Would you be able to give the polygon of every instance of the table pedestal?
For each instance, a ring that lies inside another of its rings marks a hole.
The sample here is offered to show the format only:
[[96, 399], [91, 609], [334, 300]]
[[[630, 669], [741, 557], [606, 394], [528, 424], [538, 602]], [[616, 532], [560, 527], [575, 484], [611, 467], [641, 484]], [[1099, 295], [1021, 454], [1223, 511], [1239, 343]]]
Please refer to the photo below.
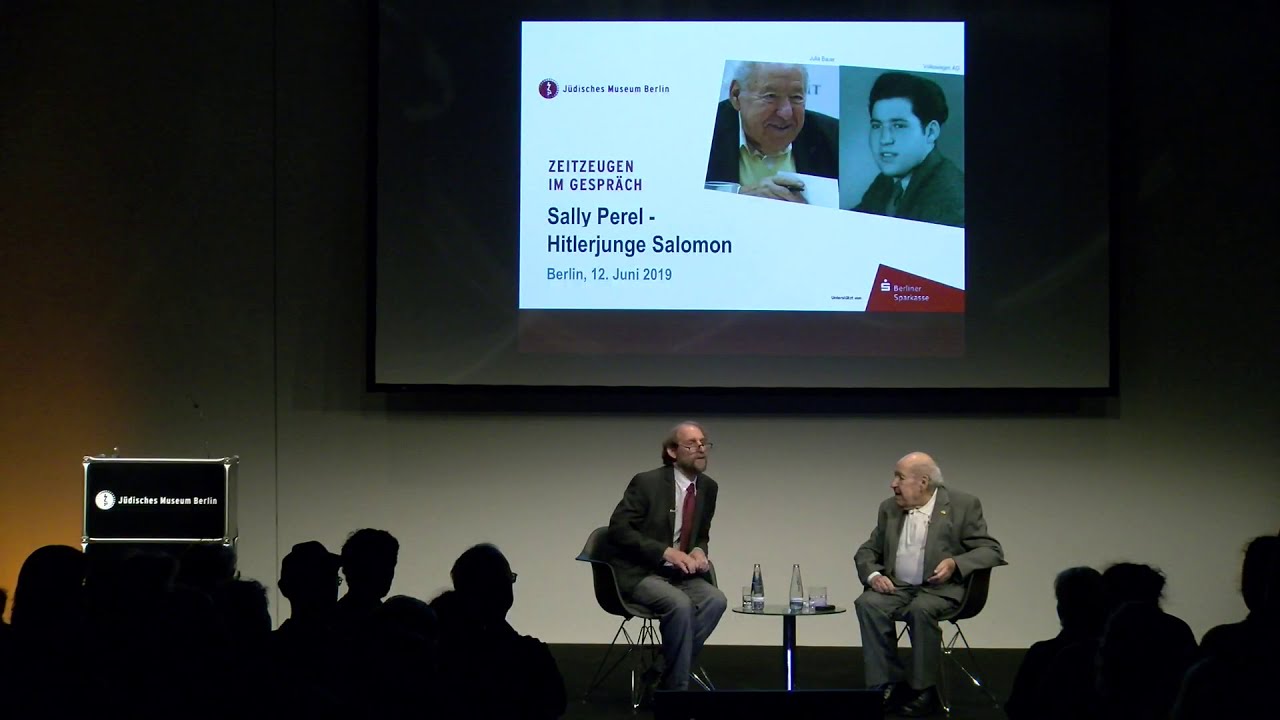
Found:
[[783, 621], [783, 633], [782, 642], [786, 677], [785, 681], [786, 691], [796, 690], [797, 667], [796, 646], [796, 619], [800, 616], [835, 615], [846, 612], [845, 608], [833, 606], [820, 611], [804, 608], [793, 609], [788, 605], [765, 605], [752, 607], [734, 608], [732, 612], [746, 615], [769, 616], [781, 616]]
[[795, 689], [796, 681], [796, 615], [783, 615], [783, 642], [784, 658], [786, 669], [786, 690], [790, 691]]

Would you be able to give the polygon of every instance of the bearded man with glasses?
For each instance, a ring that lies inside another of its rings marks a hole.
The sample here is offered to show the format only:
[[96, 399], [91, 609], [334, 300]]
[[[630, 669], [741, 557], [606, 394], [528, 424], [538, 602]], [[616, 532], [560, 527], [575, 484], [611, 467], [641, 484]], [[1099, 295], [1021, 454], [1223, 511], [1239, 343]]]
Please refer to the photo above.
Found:
[[610, 564], [614, 567], [620, 589], [627, 601], [647, 608], [659, 616], [663, 650], [662, 666], [651, 671], [650, 678], [663, 690], [687, 690], [692, 664], [728, 606], [725, 595], [709, 581], [709, 533], [716, 506], [718, 486], [705, 472], [711, 445], [698, 422], [684, 421], [671, 429], [661, 446], [662, 466], [633, 476], [609, 522]]

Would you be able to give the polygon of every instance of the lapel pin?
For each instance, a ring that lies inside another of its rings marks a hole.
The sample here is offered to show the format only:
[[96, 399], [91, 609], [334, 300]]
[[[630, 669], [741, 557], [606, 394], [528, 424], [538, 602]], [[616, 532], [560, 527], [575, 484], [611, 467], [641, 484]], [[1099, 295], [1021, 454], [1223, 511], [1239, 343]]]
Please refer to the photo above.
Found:
[[947, 510], [944, 509], [940, 511], [940, 515], [945, 515], [947, 514]]

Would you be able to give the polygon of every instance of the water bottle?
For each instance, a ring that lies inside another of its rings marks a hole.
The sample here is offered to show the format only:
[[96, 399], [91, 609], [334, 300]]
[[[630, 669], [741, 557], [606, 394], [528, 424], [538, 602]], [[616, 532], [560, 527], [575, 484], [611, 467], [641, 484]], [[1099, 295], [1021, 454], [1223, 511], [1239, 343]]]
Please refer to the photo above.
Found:
[[804, 610], [805, 598], [801, 578], [800, 566], [796, 563], [793, 568], [790, 587], [789, 598], [789, 604], [792, 611]]
[[764, 605], [764, 583], [760, 564], [755, 564], [751, 584], [751, 597], [753, 608], [757, 610], [763, 609]]

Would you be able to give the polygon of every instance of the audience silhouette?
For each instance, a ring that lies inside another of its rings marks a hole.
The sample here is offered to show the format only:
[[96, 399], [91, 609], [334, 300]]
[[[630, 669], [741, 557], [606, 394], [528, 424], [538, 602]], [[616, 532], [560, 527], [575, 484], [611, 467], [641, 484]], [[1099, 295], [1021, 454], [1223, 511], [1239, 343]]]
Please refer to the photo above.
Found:
[[30, 555], [20, 569], [12, 614], [12, 626], [25, 634], [49, 635], [78, 629], [83, 620], [83, 586], [85, 575], [85, 559], [83, 553], [69, 546], [50, 545], [39, 548]]
[[290, 617], [282, 623], [277, 631], [282, 638], [292, 639], [296, 637], [318, 638], [330, 631], [338, 599], [338, 591], [341, 584], [339, 573], [341, 557], [330, 552], [318, 540], [295, 544], [282, 561], [278, 588], [290, 604]]
[[[1058, 580], [1060, 618], [1064, 600], [1078, 608], [1079, 616], [1069, 620], [1072, 610], [1063, 619], [1063, 644], [1027, 654], [1011, 697], [1008, 710], [1010, 718], [1042, 718], [1051, 720], [1167, 718], [1183, 672], [1194, 658], [1196, 642], [1187, 624], [1159, 608], [1166, 580], [1159, 570], [1145, 564], [1115, 563], [1097, 577], [1088, 567], [1065, 570]], [[1062, 585], [1068, 585], [1069, 599], [1062, 596]], [[1078, 628], [1067, 633], [1068, 625]]]
[[341, 631], [348, 632], [362, 632], [368, 629], [392, 585], [398, 558], [399, 542], [387, 531], [367, 528], [353, 532], [344, 544], [341, 551], [341, 567], [347, 583], [347, 593], [337, 602], [336, 621]]
[[[289, 603], [289, 617], [272, 633], [267, 587], [239, 576], [232, 547], [192, 546], [176, 552], [146, 547], [116, 548], [96, 563], [75, 547], [52, 545], [35, 549], [22, 565], [12, 597], [11, 621], [0, 625], [0, 676], [6, 684], [3, 699], [16, 716], [223, 717], [253, 707], [256, 713], [296, 717], [336, 716], [558, 718], [568, 709], [564, 680], [547, 645], [516, 631], [506, 619], [514, 604], [517, 575], [502, 552], [492, 544], [473, 545], [458, 557], [450, 573], [454, 585], [429, 603], [403, 594], [390, 597], [400, 543], [387, 531], [367, 528], [351, 533], [338, 556], [316, 541], [298, 542], [282, 560], [278, 588]], [[1188, 624], [1161, 609], [1166, 577], [1148, 564], [1117, 563], [1101, 573], [1087, 566], [1064, 569], [1053, 581], [1061, 632], [1027, 649], [1006, 708], [1011, 719], [1196, 720], [1267, 715], [1261, 693], [1280, 672], [1275, 648], [1280, 645], [1280, 536], [1261, 536], [1247, 544], [1240, 588], [1248, 613], [1244, 620], [1211, 628], [1198, 649]], [[91, 662], [94, 671], [68, 679], [68, 662]], [[0, 589], [0, 618], [11, 599]], [[340, 600], [341, 570], [346, 577], [348, 591]]]
[[1131, 563], [1119, 563], [1104, 570], [1103, 579], [1113, 609], [1100, 639], [1096, 661], [1096, 687], [1104, 714], [1108, 717], [1139, 720], [1143, 718], [1166, 718], [1171, 710], [1182, 676], [1194, 660], [1196, 649], [1195, 637], [1186, 622], [1164, 612], [1160, 607], [1165, 583], [1164, 575], [1150, 566]]
[[435, 681], [439, 671], [437, 664], [437, 646], [438, 626], [435, 612], [422, 600], [402, 595], [387, 598], [377, 613], [371, 635], [372, 651], [367, 661], [375, 676], [380, 697], [375, 704], [391, 715], [414, 715], [420, 717], [426, 709], [433, 709], [442, 702], [438, 695], [439, 689], [449, 690]]
[[318, 540], [295, 544], [282, 560], [278, 588], [289, 602], [290, 615], [272, 635], [271, 646], [277, 680], [276, 698], [281, 714], [291, 717], [308, 717], [330, 714], [350, 714], [342, 708], [343, 695], [336, 690], [339, 647], [333, 628], [340, 584], [341, 557], [330, 552]]
[[77, 694], [66, 692], [64, 672], [69, 659], [82, 657], [85, 651], [85, 623], [83, 585], [86, 565], [83, 552], [70, 546], [48, 545], [33, 551], [21, 566], [14, 592], [8, 646], [0, 663], [0, 677], [10, 689], [6, 703], [17, 709], [17, 717], [36, 712], [49, 717], [72, 716], [84, 711], [87, 706]]
[[341, 649], [337, 690], [343, 704], [371, 714], [399, 714], [401, 699], [396, 677], [388, 673], [384, 663], [388, 640], [386, 626], [381, 623], [380, 611], [394, 581], [395, 569], [398, 561], [399, 543], [393, 535], [385, 530], [367, 528], [353, 531], [341, 548], [341, 566], [348, 590], [337, 603], [334, 610], [335, 641]]
[[1277, 619], [1275, 615], [1279, 600], [1272, 589], [1276, 584], [1277, 558], [1280, 554], [1280, 536], [1260, 536], [1252, 540], [1246, 548], [1241, 574], [1241, 594], [1248, 612], [1244, 621], [1213, 627], [1205, 634], [1201, 642], [1201, 656], [1229, 660], [1239, 660], [1255, 653], [1256, 649], [1269, 647], [1258, 642], [1265, 632], [1273, 628]]
[[1264, 709], [1271, 705], [1269, 698], [1263, 697], [1267, 688], [1280, 674], [1280, 661], [1276, 658], [1280, 640], [1280, 536], [1260, 536], [1250, 542], [1246, 550], [1242, 571], [1241, 588], [1248, 614], [1243, 621], [1214, 627], [1205, 634], [1201, 644], [1201, 658], [1186, 674], [1172, 714], [1173, 720], [1195, 720], [1229, 717], [1250, 717], [1271, 713]]
[[1046, 677], [1054, 660], [1063, 649], [1074, 646], [1080, 646], [1091, 652], [1101, 634], [1106, 617], [1106, 607], [1102, 575], [1095, 569], [1088, 567], [1074, 567], [1060, 572], [1055, 580], [1054, 587], [1061, 630], [1054, 638], [1034, 643], [1027, 651], [1017, 673], [1011, 694], [1006, 704], [1006, 712], [1012, 720], [1044, 718], [1050, 711], [1051, 698], [1045, 696]]
[[441, 655], [450, 659], [441, 669], [441, 679], [451, 698], [449, 704], [475, 717], [530, 718], [557, 718], [566, 711], [567, 698], [563, 680], [553, 656], [545, 644], [533, 637], [519, 635], [505, 620], [514, 602], [514, 587], [517, 576], [500, 550], [491, 544], [480, 544], [467, 549], [456, 561], [450, 573], [455, 587], [439, 596], [430, 604], [439, 617]]

